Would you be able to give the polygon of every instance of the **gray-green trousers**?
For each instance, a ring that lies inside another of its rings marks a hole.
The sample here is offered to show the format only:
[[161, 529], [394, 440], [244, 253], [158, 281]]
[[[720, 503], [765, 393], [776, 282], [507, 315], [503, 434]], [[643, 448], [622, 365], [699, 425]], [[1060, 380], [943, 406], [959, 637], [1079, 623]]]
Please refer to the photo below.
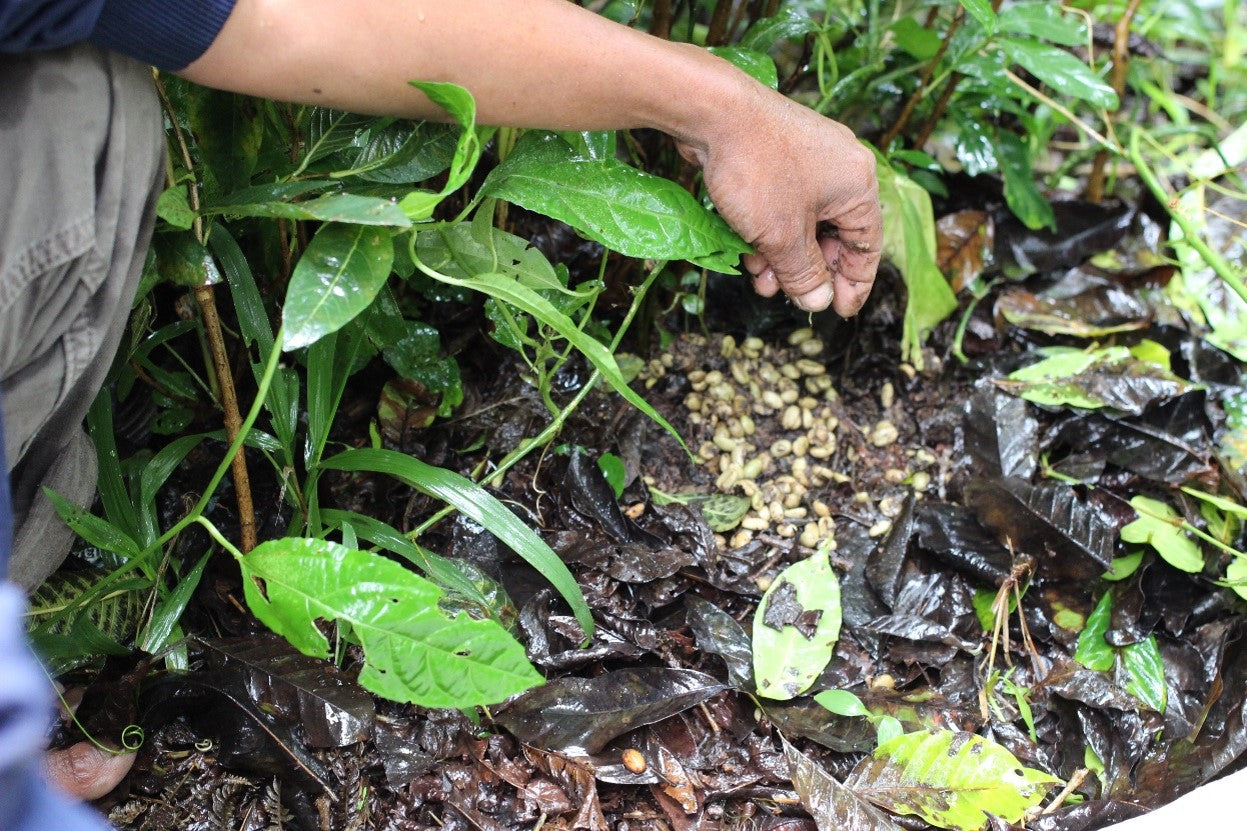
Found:
[[134, 61], [85, 45], [44, 53], [0, 56], [0, 397], [13, 499], [15, 538], [9, 578], [29, 589], [41, 583], [65, 558], [73, 538], [41, 491], [47, 486], [79, 505], [90, 506], [94, 498], [97, 467], [93, 447], [81, 426], [87, 410], [105, 378], [122, 334], [154, 223], [154, 209], [162, 181], [164, 142], [160, 112], [149, 69]]

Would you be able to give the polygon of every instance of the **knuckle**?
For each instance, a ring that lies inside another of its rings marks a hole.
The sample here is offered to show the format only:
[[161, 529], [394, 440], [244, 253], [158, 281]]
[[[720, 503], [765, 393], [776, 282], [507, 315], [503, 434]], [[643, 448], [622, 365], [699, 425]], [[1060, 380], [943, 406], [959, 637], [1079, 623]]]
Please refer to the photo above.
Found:
[[816, 288], [820, 285], [828, 281], [828, 274], [825, 268], [821, 269], [815, 267], [807, 266], [790, 272], [778, 274], [778, 280], [787, 294], [803, 294]]

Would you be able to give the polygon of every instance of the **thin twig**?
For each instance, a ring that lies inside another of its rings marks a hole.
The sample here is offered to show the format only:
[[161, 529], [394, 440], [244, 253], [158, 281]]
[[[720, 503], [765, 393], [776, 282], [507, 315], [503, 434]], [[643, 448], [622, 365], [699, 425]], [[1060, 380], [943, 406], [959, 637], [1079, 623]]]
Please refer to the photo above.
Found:
[[[1111, 70], [1111, 84], [1120, 102], [1124, 99], [1126, 81], [1129, 65], [1129, 55], [1128, 44], [1131, 24], [1142, 0], [1128, 0], [1127, 6], [1115, 26]], [[1089, 201], [1097, 203], [1103, 200], [1106, 176], [1105, 169], [1111, 154], [1107, 148], [1101, 148], [1096, 154], [1088, 181], [1086, 195]]]

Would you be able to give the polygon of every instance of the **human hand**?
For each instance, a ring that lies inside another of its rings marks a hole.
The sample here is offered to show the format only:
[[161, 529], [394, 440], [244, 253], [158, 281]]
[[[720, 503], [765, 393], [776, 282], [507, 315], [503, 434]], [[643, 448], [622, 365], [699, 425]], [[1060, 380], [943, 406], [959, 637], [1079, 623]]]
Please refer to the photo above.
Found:
[[708, 127], [700, 138], [678, 142], [683, 156], [702, 166], [709, 195], [722, 216], [756, 249], [744, 258], [744, 267], [754, 276], [755, 291], [768, 298], [781, 289], [802, 309], [818, 312], [833, 303], [835, 311], [846, 318], [860, 310], [870, 292], [881, 255], [882, 223], [874, 156], [846, 127], [759, 85], [747, 91], [755, 100], [723, 108], [724, 123]]

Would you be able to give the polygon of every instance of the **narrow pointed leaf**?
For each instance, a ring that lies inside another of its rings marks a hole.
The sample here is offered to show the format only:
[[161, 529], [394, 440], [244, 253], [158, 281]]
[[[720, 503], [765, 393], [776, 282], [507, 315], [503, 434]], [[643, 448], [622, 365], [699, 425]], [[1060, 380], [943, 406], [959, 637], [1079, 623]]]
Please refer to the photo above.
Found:
[[1086, 101], [1095, 106], [1115, 110], [1119, 102], [1115, 91], [1082, 61], [1063, 49], [1033, 40], [1001, 39], [1000, 46], [1010, 58], [1059, 93], [1077, 99]]
[[1163, 660], [1155, 636], [1151, 636], [1147, 639], [1121, 648], [1122, 669], [1126, 676], [1125, 688], [1149, 708], [1163, 714], [1167, 704], [1167, 686], [1165, 678]]

